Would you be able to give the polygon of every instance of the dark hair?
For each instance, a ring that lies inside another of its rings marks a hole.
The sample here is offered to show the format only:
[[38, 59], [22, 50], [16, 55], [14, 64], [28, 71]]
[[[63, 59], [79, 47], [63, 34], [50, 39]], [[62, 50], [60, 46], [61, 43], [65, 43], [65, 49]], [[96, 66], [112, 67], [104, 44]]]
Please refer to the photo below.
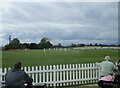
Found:
[[19, 69], [21, 69], [21, 64], [23, 64], [19, 61], [18, 61], [14, 64], [14, 68]]

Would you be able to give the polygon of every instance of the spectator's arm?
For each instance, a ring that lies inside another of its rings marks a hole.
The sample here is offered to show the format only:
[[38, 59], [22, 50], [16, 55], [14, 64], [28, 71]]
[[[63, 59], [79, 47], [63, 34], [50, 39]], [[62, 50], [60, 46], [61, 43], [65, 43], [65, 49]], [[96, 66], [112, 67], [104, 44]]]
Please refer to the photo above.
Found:
[[97, 63], [96, 61], [96, 65], [100, 67], [101, 67], [101, 63]]
[[25, 79], [26, 83], [31, 84], [32, 84], [33, 80], [27, 73], [23, 73], [25, 74]]

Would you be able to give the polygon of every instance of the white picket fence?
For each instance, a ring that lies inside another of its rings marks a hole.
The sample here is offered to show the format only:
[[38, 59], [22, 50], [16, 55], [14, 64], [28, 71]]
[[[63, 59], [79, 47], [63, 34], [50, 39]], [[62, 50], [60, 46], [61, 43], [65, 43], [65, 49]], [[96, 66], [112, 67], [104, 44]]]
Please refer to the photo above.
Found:
[[[33, 78], [34, 82], [35, 85], [39, 85], [41, 83], [46, 83], [47, 85], [48, 86], [52, 86], [50, 87], [55, 86], [53, 87], [58, 86], [66, 86], [75, 85], [84, 84], [95, 83], [97, 82], [99, 77], [100, 77], [100, 68], [97, 67], [95, 63], [88, 63], [86, 64], [73, 64], [57, 65], [43, 66], [39, 66], [25, 67], [21, 69], [23, 69]], [[5, 81], [5, 75], [7, 71], [10, 68], [3, 68], [5, 69], [0, 68], [1, 72], [0, 75], [0, 79], [1, 77], [2, 81]]]

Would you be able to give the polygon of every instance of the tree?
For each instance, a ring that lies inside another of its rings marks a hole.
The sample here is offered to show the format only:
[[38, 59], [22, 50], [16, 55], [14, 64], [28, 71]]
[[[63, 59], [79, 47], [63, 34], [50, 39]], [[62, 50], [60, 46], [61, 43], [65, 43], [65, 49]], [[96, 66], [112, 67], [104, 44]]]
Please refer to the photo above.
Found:
[[18, 38], [14, 38], [14, 39], [10, 41], [9, 45], [9, 49], [20, 49], [20, 42]]
[[71, 47], [76, 47], [76, 44], [73, 44], [72, 42]]
[[40, 49], [49, 48], [53, 46], [50, 42], [50, 39], [46, 37], [44, 37], [44, 39], [43, 37], [38, 45], [39, 50]]
[[41, 42], [50, 42], [50, 39], [46, 37], [45, 37], [41, 39]]
[[62, 47], [62, 44], [60, 43], [58, 43], [57, 47]]
[[89, 46], [93, 46], [91, 43]]
[[96, 42], [94, 46], [98, 46], [98, 42], [97, 44]]
[[9, 50], [10, 48], [8, 44], [4, 46], [3, 49], [4, 50]]
[[29, 49], [29, 44], [27, 43], [22, 43], [24, 44], [20, 44], [20, 48], [23, 49]]
[[30, 43], [29, 48], [32, 49], [37, 49], [38, 47], [39, 46], [35, 43]]
[[79, 47], [84, 47], [86, 45], [82, 43], [77, 45]]

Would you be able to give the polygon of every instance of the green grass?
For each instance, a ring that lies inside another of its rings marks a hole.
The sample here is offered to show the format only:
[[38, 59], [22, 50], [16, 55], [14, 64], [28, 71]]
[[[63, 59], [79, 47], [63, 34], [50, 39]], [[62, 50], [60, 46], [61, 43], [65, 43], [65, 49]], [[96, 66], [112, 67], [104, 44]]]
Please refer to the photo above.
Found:
[[2, 66], [5, 67], [12, 67], [14, 62], [17, 61], [22, 61], [24, 67], [25, 66], [31, 66], [44, 65], [48, 65], [65, 64], [70, 64], [83, 63], [87, 63], [100, 62], [104, 60], [104, 56], [108, 55], [111, 56], [112, 59], [111, 60], [115, 62], [118, 58], [118, 50], [111, 50], [113, 49], [105, 50], [99, 50], [93, 49], [95, 50], [69, 50], [65, 51], [61, 50], [63, 51], [57, 50], [59, 51], [51, 50], [52, 51], [46, 50], [46, 52], [45, 52], [42, 50], [32, 50], [24, 51], [20, 50], [12, 51], [3, 51], [2, 54]]

